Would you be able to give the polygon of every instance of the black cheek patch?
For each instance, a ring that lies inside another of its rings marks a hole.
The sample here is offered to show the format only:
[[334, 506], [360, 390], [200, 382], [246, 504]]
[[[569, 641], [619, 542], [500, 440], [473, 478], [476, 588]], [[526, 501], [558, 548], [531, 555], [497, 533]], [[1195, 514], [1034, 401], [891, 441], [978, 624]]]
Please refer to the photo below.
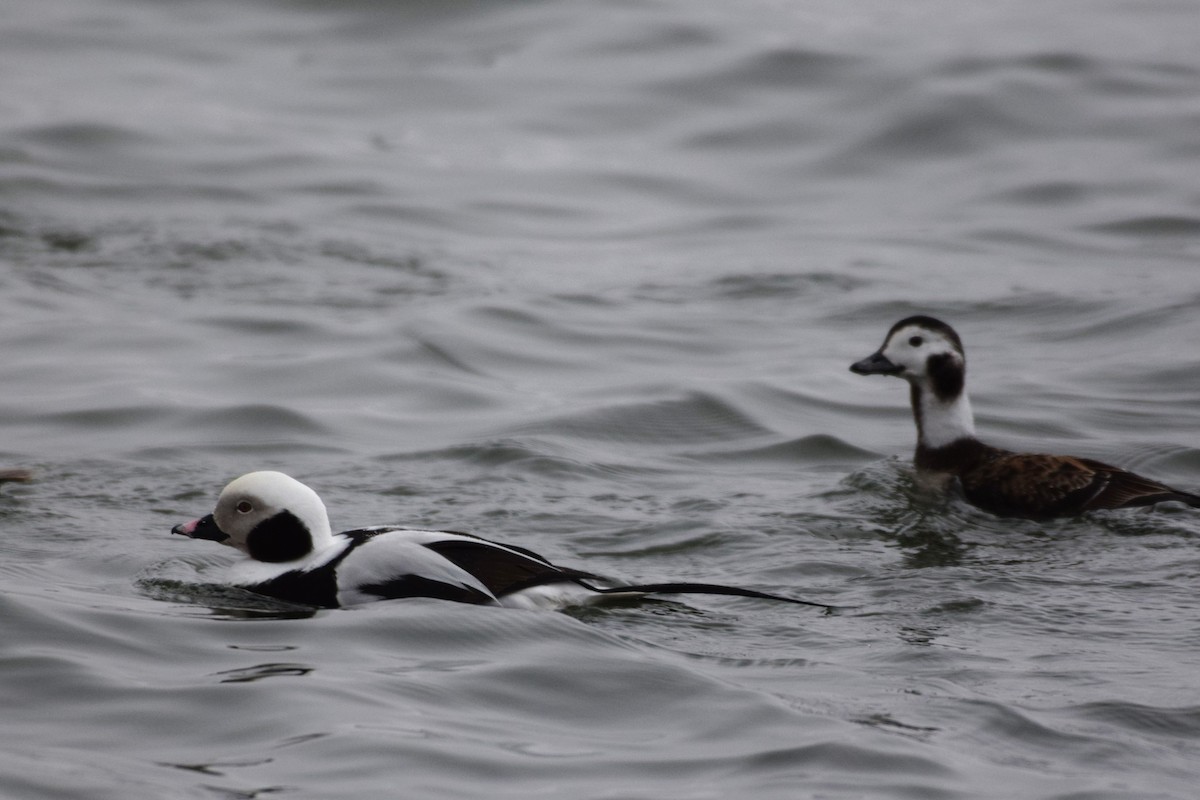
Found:
[[247, 550], [249, 555], [256, 560], [273, 563], [285, 562], [298, 559], [310, 553], [313, 545], [311, 533], [301, 520], [289, 511], [285, 510], [258, 524], [247, 536]]
[[957, 398], [962, 392], [964, 385], [964, 365], [951, 355], [945, 353], [930, 356], [927, 361], [926, 371], [930, 378], [932, 389], [939, 400], [946, 402]]

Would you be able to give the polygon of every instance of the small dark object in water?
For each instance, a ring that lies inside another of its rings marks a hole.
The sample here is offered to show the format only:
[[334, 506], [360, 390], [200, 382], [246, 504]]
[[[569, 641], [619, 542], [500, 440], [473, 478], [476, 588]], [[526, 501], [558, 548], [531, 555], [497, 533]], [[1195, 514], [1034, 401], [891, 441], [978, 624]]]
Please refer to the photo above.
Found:
[[7, 482], [29, 482], [32, 478], [32, 474], [29, 470], [21, 469], [0, 469], [0, 484]]

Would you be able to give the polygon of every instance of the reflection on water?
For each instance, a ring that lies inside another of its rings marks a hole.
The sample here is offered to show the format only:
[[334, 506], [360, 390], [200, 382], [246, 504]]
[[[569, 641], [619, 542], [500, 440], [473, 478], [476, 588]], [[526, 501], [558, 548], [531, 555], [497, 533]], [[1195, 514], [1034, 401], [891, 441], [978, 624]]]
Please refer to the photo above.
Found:
[[961, 564], [965, 552], [970, 548], [952, 533], [924, 528], [918, 524], [895, 534], [894, 541], [905, 550], [905, 564], [913, 568], [956, 566]]
[[218, 674], [222, 683], [248, 683], [268, 678], [281, 677], [302, 677], [312, 672], [313, 668], [302, 664], [288, 663], [266, 663], [247, 668], [241, 668], [223, 671]]

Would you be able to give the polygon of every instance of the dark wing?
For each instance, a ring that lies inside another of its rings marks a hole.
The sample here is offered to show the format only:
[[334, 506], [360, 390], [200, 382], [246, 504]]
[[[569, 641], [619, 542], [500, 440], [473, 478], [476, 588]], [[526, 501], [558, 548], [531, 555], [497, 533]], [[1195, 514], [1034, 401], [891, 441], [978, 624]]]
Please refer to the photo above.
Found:
[[461, 602], [486, 604], [529, 588], [562, 583], [576, 584], [596, 594], [617, 597], [655, 593], [714, 594], [773, 600], [832, 609], [834, 606], [747, 589], [716, 584], [677, 582], [601, 587], [591, 582], [605, 580], [593, 573], [556, 566], [534, 552], [524, 548], [496, 543], [470, 534], [444, 531], [431, 531], [381, 526], [342, 533], [354, 543], [347, 553], [377, 538], [386, 547], [381, 550], [364, 549], [355, 553], [369, 553], [365, 559], [356, 559], [354, 555], [344, 555], [348, 577], [359, 593], [376, 598], [433, 597]]
[[372, 583], [364, 584], [358, 589], [363, 593], [375, 596], [382, 600], [420, 598], [431, 598], [471, 604], [487, 605], [494, 602], [493, 597], [471, 587], [415, 575], [405, 575]]
[[533, 560], [540, 562], [546, 566], [552, 566], [549, 561], [536, 552], [520, 546], [511, 544], [500, 544], [471, 533], [459, 531], [446, 530], [440, 532], [456, 537], [461, 537], [476, 542], [522, 554]]
[[1086, 459], [1076, 459], [1081, 463], [1106, 477], [1106, 482], [1102, 489], [1087, 503], [1084, 510], [1095, 509], [1110, 509], [1150, 505], [1155, 503], [1167, 501], [1176, 501], [1200, 508], [1200, 496], [1186, 492], [1179, 491], [1160, 483], [1128, 471], [1099, 462]]
[[384, 526], [342, 532], [352, 543], [344, 553], [329, 565], [336, 568], [339, 577], [338, 601], [345, 605], [377, 599], [428, 597], [474, 604], [492, 604], [503, 594], [531, 585], [550, 582], [547, 573], [559, 580], [570, 578], [537, 556], [463, 534]]
[[593, 574], [577, 570], [555, 566], [531, 551], [520, 548], [514, 548], [457, 533], [465, 538], [446, 539], [429, 543], [425, 546], [471, 574], [499, 598], [534, 586], [596, 578]]
[[965, 470], [960, 476], [966, 498], [974, 504], [999, 515], [1032, 518], [1045, 518], [1072, 515], [1095, 509], [1110, 509], [1146, 505], [1168, 500], [1176, 500], [1200, 506], [1200, 497], [1181, 492], [1122, 469], [1096, 461], [1074, 457], [1037, 454], [1005, 454]]

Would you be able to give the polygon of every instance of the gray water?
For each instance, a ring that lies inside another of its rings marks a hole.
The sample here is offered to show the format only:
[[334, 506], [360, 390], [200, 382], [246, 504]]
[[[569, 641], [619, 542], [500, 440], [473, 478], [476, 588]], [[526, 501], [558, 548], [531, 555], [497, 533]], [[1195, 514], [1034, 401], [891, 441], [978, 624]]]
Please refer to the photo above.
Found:
[[[1200, 46], [1200, 7], [1190, 2], [638, 0], [511, 2], [7, 0], [0, 32], [0, 467], [31, 467], [37, 480], [0, 489], [0, 795], [16, 798], [655, 798], [1195, 798], [1200, 775], [1199, 516], [1176, 506], [1043, 524], [1003, 520], [916, 491], [909, 461], [914, 435], [902, 383], [848, 373], [902, 315], [931, 312], [957, 326], [967, 346], [980, 435], [1000, 445], [1105, 458], [1182, 487], [1200, 487]], [[420, 600], [309, 614], [285, 611], [210, 585], [232, 552], [167, 534], [172, 525], [208, 511], [227, 480], [256, 468], [283, 469], [316, 487], [339, 527], [392, 522], [466, 530], [538, 550], [558, 562], [630, 580], [716, 580], [853, 607], [835, 614], [732, 597], [680, 597], [567, 613], [507, 611]]]

